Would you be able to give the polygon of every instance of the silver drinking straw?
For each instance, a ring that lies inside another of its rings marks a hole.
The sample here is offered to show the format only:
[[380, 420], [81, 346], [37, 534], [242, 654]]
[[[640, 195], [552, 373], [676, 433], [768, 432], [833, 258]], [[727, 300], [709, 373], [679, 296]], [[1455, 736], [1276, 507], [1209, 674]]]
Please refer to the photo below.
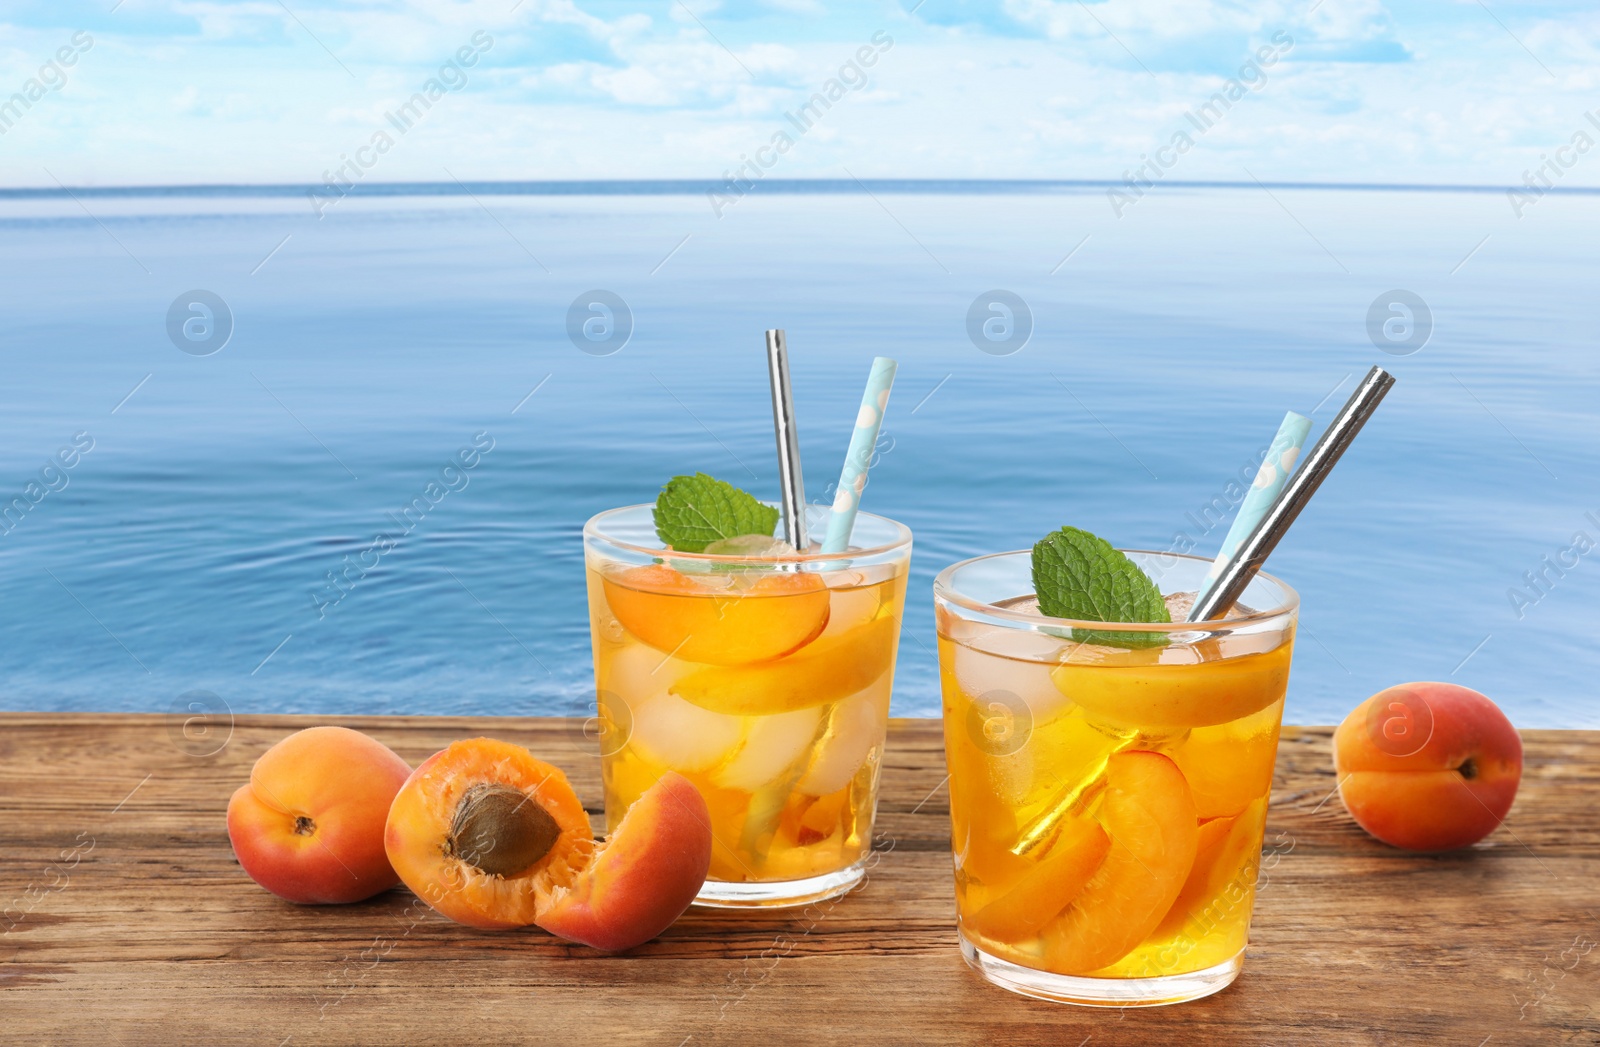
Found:
[[785, 332], [779, 328], [765, 331], [781, 489], [781, 506], [785, 540], [799, 551], [806, 551], [808, 544], [805, 516], [805, 499], [797, 431], [787, 353]]
[[1243, 593], [1263, 564], [1395, 382], [1395, 377], [1376, 365], [1369, 371], [1246, 540], [1240, 545], [1208, 594], [1194, 606], [1187, 620], [1194, 623], [1222, 617]]

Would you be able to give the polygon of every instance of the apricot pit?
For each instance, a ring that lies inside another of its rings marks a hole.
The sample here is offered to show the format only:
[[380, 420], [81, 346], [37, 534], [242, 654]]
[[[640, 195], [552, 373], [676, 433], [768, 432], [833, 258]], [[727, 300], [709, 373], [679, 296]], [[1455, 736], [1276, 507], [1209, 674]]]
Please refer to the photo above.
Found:
[[561, 828], [548, 812], [519, 790], [500, 784], [480, 784], [469, 789], [456, 810], [448, 843], [450, 853], [490, 875], [511, 876], [529, 868], [549, 853], [560, 836]]

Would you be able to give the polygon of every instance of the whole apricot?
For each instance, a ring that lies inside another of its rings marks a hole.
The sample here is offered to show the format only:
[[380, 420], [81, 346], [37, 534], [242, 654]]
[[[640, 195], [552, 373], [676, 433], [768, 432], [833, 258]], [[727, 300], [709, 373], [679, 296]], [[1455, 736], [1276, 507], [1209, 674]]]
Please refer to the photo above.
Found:
[[1411, 851], [1443, 851], [1467, 846], [1490, 834], [1509, 812], [1522, 776], [1522, 748], [1519, 734], [1499, 708], [1483, 694], [1455, 684], [1418, 681], [1390, 687], [1370, 697], [1347, 716], [1334, 734], [1334, 759], [1340, 795], [1348, 811], [1361, 827], [1379, 840]]
[[362, 900], [393, 887], [399, 880], [384, 851], [384, 825], [391, 802], [410, 773], [409, 765], [392, 750], [361, 732], [337, 726], [320, 726], [301, 731], [275, 744], [254, 763], [250, 781], [235, 791], [228, 804], [227, 823], [230, 840], [241, 866], [259, 885], [287, 900], [303, 904], [337, 904]]

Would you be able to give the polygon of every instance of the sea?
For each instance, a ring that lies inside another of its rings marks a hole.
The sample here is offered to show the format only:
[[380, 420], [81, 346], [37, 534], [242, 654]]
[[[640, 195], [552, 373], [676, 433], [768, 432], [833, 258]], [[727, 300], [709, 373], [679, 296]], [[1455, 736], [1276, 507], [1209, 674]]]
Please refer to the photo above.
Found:
[[1521, 727], [1600, 728], [1600, 349], [1599, 194], [1555, 191], [1531, 200], [1494, 187], [872, 181], [764, 183], [737, 194], [696, 182], [461, 183], [367, 186], [333, 198], [293, 185], [0, 190], [0, 283], [7, 311], [0, 333], [0, 707], [10, 710], [358, 714], [585, 715], [594, 702], [579, 532], [593, 513], [651, 499], [670, 476], [701, 470], [771, 500], [779, 491], [762, 331], [787, 331], [807, 498], [831, 501], [872, 357], [900, 364], [863, 504], [912, 528], [916, 542], [892, 711], [922, 717], [940, 711], [930, 583], [940, 569], [967, 556], [1026, 547], [1062, 524], [1088, 529], [1123, 547], [1215, 554], [1252, 466], [1288, 409], [1311, 416], [1313, 439], [1372, 365], [1392, 371], [1396, 386], [1267, 564], [1303, 598], [1286, 719], [1334, 724], [1374, 691], [1409, 680], [1447, 680], [1484, 691]]

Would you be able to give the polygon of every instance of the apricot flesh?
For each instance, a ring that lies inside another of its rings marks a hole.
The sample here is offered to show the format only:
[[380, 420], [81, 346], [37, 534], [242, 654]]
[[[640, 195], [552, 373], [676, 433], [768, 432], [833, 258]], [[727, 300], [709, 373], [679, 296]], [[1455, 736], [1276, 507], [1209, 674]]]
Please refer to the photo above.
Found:
[[1193, 866], [1198, 843], [1195, 807], [1187, 782], [1174, 763], [1164, 754], [1134, 750], [1111, 756], [1106, 767], [1107, 786], [1100, 821], [1112, 843], [1103, 860], [1067, 910], [1043, 931], [1045, 956], [1049, 969], [1072, 974], [1089, 974], [1117, 962], [1150, 935], [1173, 905]]
[[740, 665], [778, 657], [802, 647], [818, 636], [828, 624], [830, 593], [819, 574], [798, 572], [766, 573], [745, 588], [712, 588], [694, 575], [679, 572], [664, 564], [638, 567], [601, 579], [608, 607], [622, 626], [649, 646], [687, 661], [716, 665]]
[[760, 716], [793, 711], [844, 699], [870, 686], [892, 667], [900, 622], [896, 615], [882, 615], [834, 636], [823, 637], [787, 657], [747, 666], [713, 666], [691, 672], [671, 686], [670, 692], [704, 709], [729, 715]]
[[1117, 653], [1118, 664], [1068, 661], [1050, 671], [1056, 689], [1102, 722], [1147, 730], [1158, 727], [1195, 728], [1225, 724], [1260, 711], [1284, 696], [1290, 669], [1292, 645], [1286, 642], [1269, 651], [1200, 664], [1161, 664], [1162, 648]]
[[1047, 855], [1025, 873], [1001, 895], [976, 912], [970, 922], [971, 929], [980, 935], [1006, 942], [1019, 943], [1032, 936], [1076, 898], [1103, 862], [1111, 846], [1111, 839], [1097, 823], [1075, 823], [1066, 828]]
[[[511, 743], [482, 738], [456, 742], [419, 765], [399, 791], [389, 811], [383, 840], [391, 862], [408, 887], [444, 916], [486, 930], [531, 925], [552, 889], [572, 883], [595, 848], [588, 816], [561, 771]], [[531, 805], [557, 828], [556, 836], [542, 850], [523, 839], [537, 831], [519, 815]]]
[[337, 726], [320, 726], [301, 731], [275, 744], [254, 763], [249, 782], [232, 794], [227, 811], [228, 836], [243, 870], [262, 887], [287, 900], [302, 904], [340, 904], [363, 900], [395, 886], [400, 881], [384, 850], [384, 825], [390, 804], [410, 773], [409, 765], [389, 748], [363, 733]]
[[[1219, 917], [1239, 905], [1247, 905], [1255, 885], [1266, 806], [1265, 798], [1258, 798], [1238, 814], [1209, 820], [1199, 825], [1196, 857], [1191, 871], [1172, 906], [1155, 933], [1157, 939], [1179, 934], [1192, 925], [1191, 938], [1205, 942], [1207, 928], [1223, 922]], [[1227, 945], [1218, 961], [1232, 955], [1245, 943], [1240, 941], [1235, 945]], [[1246, 926], [1240, 921], [1231, 921], [1242, 933]]]
[[1455, 684], [1420, 682], [1393, 686], [1370, 697], [1347, 716], [1334, 734], [1334, 757], [1340, 795], [1351, 816], [1371, 835], [1394, 846], [1419, 851], [1440, 851], [1466, 847], [1491, 833], [1508, 814], [1520, 783], [1523, 756], [1520, 736], [1501, 710], [1484, 694]]

